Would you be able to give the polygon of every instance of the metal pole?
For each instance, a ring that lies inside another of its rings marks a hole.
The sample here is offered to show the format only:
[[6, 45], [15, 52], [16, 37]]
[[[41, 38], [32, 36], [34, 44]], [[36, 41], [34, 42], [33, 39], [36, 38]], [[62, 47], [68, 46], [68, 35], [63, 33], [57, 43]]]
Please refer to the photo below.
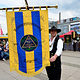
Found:
[[[34, 9], [43, 8], [47, 8], [45, 7], [50, 8], [56, 8], [57, 10], [58, 6], [57, 5], [55, 6], [35, 6]], [[13, 8], [0, 8], [0, 10], [7, 10], [5, 9], [9, 10], [12, 10]], [[16, 9], [20, 9], [18, 8], [25, 9], [27, 8], [25, 7], [14, 7], [15, 10]], [[33, 7], [28, 7], [29, 9], [33, 9]]]
[[28, 4], [27, 0], [25, 0], [26, 6], [28, 6]]
[[29, 9], [29, 8], [27, 0], [25, 0], [25, 4], [26, 4], [28, 11]]

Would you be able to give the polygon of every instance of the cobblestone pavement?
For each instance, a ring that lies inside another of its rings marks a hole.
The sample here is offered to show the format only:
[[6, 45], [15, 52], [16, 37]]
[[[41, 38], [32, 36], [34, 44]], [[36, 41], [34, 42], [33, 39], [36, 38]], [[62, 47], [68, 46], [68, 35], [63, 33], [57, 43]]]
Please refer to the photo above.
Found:
[[[62, 55], [61, 59], [62, 57], [62, 76], [61, 80], [80, 80], [80, 52], [67, 51], [63, 51]], [[0, 61], [0, 80], [48, 80], [47, 75], [45, 69], [39, 74], [33, 77], [25, 77], [20, 75], [14, 71], [12, 72], [9, 71], [9, 61]]]

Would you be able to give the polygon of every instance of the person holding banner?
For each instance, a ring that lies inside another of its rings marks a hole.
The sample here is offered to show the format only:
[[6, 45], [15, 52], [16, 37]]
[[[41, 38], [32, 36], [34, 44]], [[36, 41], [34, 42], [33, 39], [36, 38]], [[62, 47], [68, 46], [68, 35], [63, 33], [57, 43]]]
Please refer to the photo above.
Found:
[[49, 80], [60, 80], [61, 78], [61, 55], [63, 47], [63, 41], [58, 37], [60, 36], [56, 34], [62, 31], [60, 30], [62, 29], [58, 29], [54, 26], [50, 29], [49, 30], [49, 31], [51, 35], [51, 37], [49, 43], [50, 47], [49, 45], [50, 49], [50, 66], [47, 66], [46, 69]]

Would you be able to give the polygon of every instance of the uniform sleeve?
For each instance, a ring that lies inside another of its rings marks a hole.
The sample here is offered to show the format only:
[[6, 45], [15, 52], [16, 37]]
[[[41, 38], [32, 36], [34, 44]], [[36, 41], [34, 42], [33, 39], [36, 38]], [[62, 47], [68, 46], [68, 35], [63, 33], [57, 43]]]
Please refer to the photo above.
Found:
[[60, 38], [58, 41], [57, 48], [57, 50], [55, 54], [58, 56], [60, 56], [62, 53], [63, 46], [63, 42]]

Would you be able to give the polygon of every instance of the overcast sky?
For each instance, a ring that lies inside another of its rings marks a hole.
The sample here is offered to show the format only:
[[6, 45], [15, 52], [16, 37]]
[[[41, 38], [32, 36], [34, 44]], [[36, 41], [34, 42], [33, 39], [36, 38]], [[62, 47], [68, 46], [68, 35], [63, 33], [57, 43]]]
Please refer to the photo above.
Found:
[[[59, 18], [59, 12], [61, 12], [61, 19], [65, 19], [73, 17], [80, 17], [80, 0], [27, 0], [30, 7], [31, 6], [45, 6], [43, 5], [47, 6], [45, 5], [50, 6], [52, 6], [57, 4], [58, 5], [58, 9], [53, 8], [48, 10], [50, 11], [48, 12], [49, 14], [48, 18], [49, 16], [49, 20], [57, 21]], [[0, 8], [6, 7], [4, 8], [13, 7], [21, 7], [25, 6], [25, 0], [0, 0]], [[7, 31], [6, 18], [5, 11], [0, 11], [0, 23], [2, 28], [4, 32], [4, 34], [8, 32]]]

